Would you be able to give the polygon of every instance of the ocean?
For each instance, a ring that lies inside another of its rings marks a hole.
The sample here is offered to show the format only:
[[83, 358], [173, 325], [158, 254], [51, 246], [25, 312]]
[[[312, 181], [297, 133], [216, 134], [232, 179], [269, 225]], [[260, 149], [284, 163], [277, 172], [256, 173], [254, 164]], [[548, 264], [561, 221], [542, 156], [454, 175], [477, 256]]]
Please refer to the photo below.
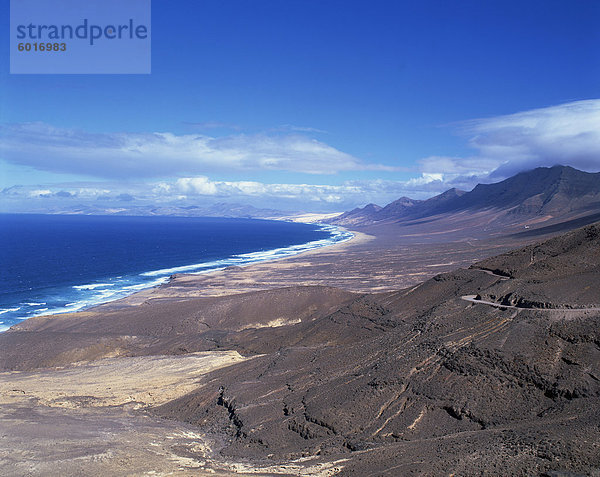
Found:
[[0, 332], [18, 322], [33, 316], [78, 311], [88, 307], [127, 296], [139, 290], [165, 283], [173, 273], [201, 273], [237, 265], [284, 257], [349, 239], [353, 235], [334, 226], [251, 219], [164, 217], [87, 216], [79, 215], [34, 215], [0, 214]]

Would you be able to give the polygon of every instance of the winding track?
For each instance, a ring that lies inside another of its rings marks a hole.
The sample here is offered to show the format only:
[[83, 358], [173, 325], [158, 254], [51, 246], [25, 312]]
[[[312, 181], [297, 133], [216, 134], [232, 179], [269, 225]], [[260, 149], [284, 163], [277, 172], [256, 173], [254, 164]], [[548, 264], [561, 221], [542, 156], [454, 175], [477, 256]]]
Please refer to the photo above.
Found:
[[[600, 307], [570, 308], [543, 308], [523, 307], [512, 305], [506, 305], [479, 299], [476, 298], [477, 295], [463, 295], [460, 299], [473, 303], [486, 305], [498, 308], [507, 309], [526, 310], [539, 311], [554, 312], [556, 311], [567, 312], [600, 311]], [[501, 280], [508, 280], [511, 278], [497, 274], [490, 270], [477, 268], [472, 269], [497, 277]]]

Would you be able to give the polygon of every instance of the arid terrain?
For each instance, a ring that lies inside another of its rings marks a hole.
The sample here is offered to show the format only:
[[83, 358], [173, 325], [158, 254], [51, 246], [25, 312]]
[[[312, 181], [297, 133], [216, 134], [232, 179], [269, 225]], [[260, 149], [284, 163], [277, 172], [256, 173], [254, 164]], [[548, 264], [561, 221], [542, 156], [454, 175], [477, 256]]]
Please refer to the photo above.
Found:
[[[556, 231], [543, 229], [534, 234], [518, 226], [512, 233], [472, 236], [456, 229], [423, 236], [414, 228], [376, 228], [376, 236], [358, 232], [354, 241], [285, 259], [196, 276], [176, 276], [169, 284], [80, 313], [30, 319], [0, 335], [0, 385], [2, 444], [0, 466], [3, 475], [451, 475], [597, 475], [600, 470], [600, 225], [592, 225], [535, 244]], [[531, 245], [501, 254], [525, 242]]]
[[0, 477], [600, 477], [600, 0], [5, 0], [0, 6], [5, 41], [0, 48], [0, 276]]

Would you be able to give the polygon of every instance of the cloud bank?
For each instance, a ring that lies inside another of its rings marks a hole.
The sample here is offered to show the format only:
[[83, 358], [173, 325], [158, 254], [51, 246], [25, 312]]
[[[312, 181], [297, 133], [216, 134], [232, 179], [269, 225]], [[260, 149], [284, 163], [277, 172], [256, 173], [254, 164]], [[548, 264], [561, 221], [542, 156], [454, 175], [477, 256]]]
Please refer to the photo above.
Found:
[[346, 181], [338, 185], [316, 184], [294, 184], [284, 183], [272, 184], [255, 181], [215, 181], [205, 176], [194, 176], [169, 181], [130, 183], [113, 182], [65, 184], [38, 186], [14, 186], [0, 190], [0, 211], [21, 210], [38, 211], [44, 207], [63, 207], [91, 205], [117, 206], [126, 203], [133, 206], [140, 205], [173, 206], [206, 205], [225, 202], [247, 204], [271, 209], [333, 212], [341, 212], [367, 202], [375, 202], [383, 205], [405, 194], [415, 198], [426, 198], [436, 193], [442, 183], [438, 180], [420, 183], [422, 181], [360, 180]]
[[578, 169], [593, 172], [600, 170], [600, 100], [594, 99], [574, 102], [507, 115], [484, 119], [471, 120], [458, 124], [458, 132], [467, 138], [468, 145], [476, 152], [472, 156], [463, 158], [433, 156], [418, 161], [422, 173], [441, 175], [446, 184], [471, 184], [477, 181], [495, 181], [504, 179], [519, 172], [543, 166], [569, 165]]
[[[424, 199], [453, 187], [469, 191], [479, 182], [495, 182], [538, 166], [568, 165], [591, 172], [600, 171], [600, 100], [585, 100], [503, 116], [467, 121], [455, 126], [474, 152], [467, 157], [432, 156], [416, 161], [419, 176], [403, 181], [380, 179], [370, 180], [356, 179], [329, 186], [324, 179], [320, 184], [268, 183], [253, 181], [214, 181], [208, 175], [210, 171], [281, 170], [318, 174], [331, 174], [342, 171], [387, 170], [392, 168], [365, 163], [324, 143], [301, 135], [289, 134], [236, 135], [219, 138], [197, 135], [176, 135], [169, 133], [135, 134], [95, 134], [56, 128], [40, 123], [3, 126], [0, 157], [41, 169], [106, 177], [108, 181], [91, 184], [40, 185], [33, 187], [10, 187], [0, 192], [3, 199], [13, 204], [29, 201], [66, 203], [93, 201], [170, 204], [193, 204], [219, 201], [249, 203], [260, 207], [331, 211], [341, 211], [371, 202], [383, 205], [402, 196]], [[121, 178], [136, 178], [138, 183], [120, 183]], [[167, 176], [180, 177], [172, 180], [156, 179]]]
[[251, 135], [240, 134], [223, 137], [213, 137], [197, 134], [178, 135], [171, 133], [92, 133], [70, 129], [58, 128], [43, 123], [6, 124], [0, 127], [0, 157], [12, 163], [30, 166], [40, 170], [62, 173], [80, 174], [111, 179], [123, 179], [191, 175], [220, 171], [283, 171], [314, 174], [334, 174], [342, 171], [389, 170], [395, 169], [387, 166], [366, 163], [325, 143], [300, 134], [284, 133], [259, 134]]

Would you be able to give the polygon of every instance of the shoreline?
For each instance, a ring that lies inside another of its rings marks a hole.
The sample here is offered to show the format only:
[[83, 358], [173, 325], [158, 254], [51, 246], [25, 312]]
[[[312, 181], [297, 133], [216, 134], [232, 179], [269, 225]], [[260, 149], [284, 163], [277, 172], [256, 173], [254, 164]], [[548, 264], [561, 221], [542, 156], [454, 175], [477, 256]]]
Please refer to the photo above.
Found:
[[[352, 231], [340, 226], [335, 227], [353, 234], [348, 239], [319, 247], [302, 251], [295, 254], [282, 257], [274, 257], [269, 259], [195, 273], [188, 273], [174, 274], [164, 283], [141, 290], [125, 297], [86, 309], [89, 311], [101, 307], [118, 308], [124, 306], [138, 306], [151, 300], [172, 299], [182, 299], [204, 297], [215, 297], [245, 293], [237, 288], [227, 287], [228, 291], [212, 293], [208, 290], [202, 290], [198, 284], [197, 294], [191, 295], [172, 295], [167, 292], [182, 286], [188, 288], [202, 280], [213, 278], [229, 285], [228, 279], [222, 275], [238, 271], [246, 273], [253, 267], [269, 267], [301, 258], [318, 257], [331, 253], [341, 253], [350, 246], [362, 245], [375, 239], [375, 237], [362, 232]], [[272, 287], [266, 286], [258, 289], [267, 289]]]
[[[153, 472], [182, 475], [334, 475], [343, 468], [348, 475], [362, 475], [397, 467], [407, 474], [425, 453], [435, 464], [424, 471], [437, 475], [442, 467], [456, 471], [456, 451], [466, 458], [482, 450], [498, 457], [496, 450], [516, 435], [521, 443], [511, 465], [517, 470], [531, 453], [531, 437], [567, 443], [592, 442], [597, 430], [594, 395], [577, 397], [582, 407], [566, 408], [564, 399], [549, 400], [548, 390], [597, 389], [595, 360], [586, 347], [549, 334], [549, 326], [564, 337], [589, 336], [597, 327], [592, 313], [576, 312], [590, 325], [557, 310], [545, 315], [533, 310], [502, 309], [465, 302], [464, 296], [537, 289], [529, 287], [530, 248], [515, 249], [512, 242], [460, 240], [452, 242], [399, 241], [396, 229], [375, 230], [373, 236], [357, 233], [352, 240], [289, 257], [197, 275], [178, 275], [168, 284], [80, 313], [33, 318], [0, 335], [2, 422], [9, 452], [3, 466], [21, 475], [33, 461], [41, 472], [85, 473], [120, 474]], [[563, 290], [562, 282], [595, 258], [580, 257], [594, 236], [582, 231], [566, 242], [560, 240], [539, 246], [539, 255], [553, 261], [535, 271], [548, 303], [579, 297], [580, 285]], [[452, 409], [472, 398], [476, 376], [476, 422]], [[595, 448], [585, 445], [566, 462], [588, 462]], [[554, 374], [539, 387], [539, 373], [550, 369]], [[496, 419], [507, 406], [516, 409], [501, 422]], [[502, 453], [490, 471], [505, 466], [506, 456]], [[555, 258], [552, 252], [566, 245], [567, 256]], [[514, 280], [504, 280], [506, 269], [517, 269]], [[415, 282], [446, 272], [450, 272], [415, 287]], [[541, 347], [538, 355], [530, 355], [531, 342]], [[467, 431], [472, 438], [466, 445], [459, 439]], [[459, 269], [487, 256], [477, 267]], [[407, 439], [386, 439], [392, 431]], [[522, 379], [528, 386], [514, 386], [515, 379]], [[394, 293], [361, 293], [362, 289]], [[499, 256], [505, 247], [515, 252]], [[527, 468], [540, 469], [537, 460]], [[552, 412], [539, 416], [550, 404]]]
[[[389, 292], [413, 286], [435, 275], [470, 265], [476, 261], [508, 250], [527, 241], [514, 239], [509, 235], [499, 237], [470, 235], [466, 237], [462, 231], [449, 230], [440, 235], [420, 235], [413, 233], [418, 226], [399, 229], [390, 226], [371, 229], [341, 227], [306, 220], [303, 224], [326, 227], [331, 230], [329, 239], [322, 239], [313, 242], [328, 241], [313, 247], [306, 247], [310, 242], [287, 248], [300, 247], [304, 249], [281, 254], [274, 253], [285, 248], [239, 255], [243, 260], [223, 260], [215, 266], [217, 261], [179, 267], [183, 272], [171, 269], [154, 270], [143, 274], [156, 274], [145, 284], [134, 284], [128, 292], [96, 301], [92, 295], [81, 308], [52, 310], [33, 315], [0, 329], [0, 334], [21, 323], [35, 318], [101, 311], [137, 305], [153, 300], [158, 300], [215, 297], [292, 286], [327, 286], [358, 293], [374, 293]], [[207, 265], [214, 267], [186, 274], [185, 268]], [[347, 233], [350, 237], [333, 242], [329, 240], [335, 236], [334, 229], [338, 234]], [[101, 288], [95, 291], [100, 295], [107, 290]], [[89, 291], [96, 284], [89, 284]]]
[[[63, 311], [59, 308], [51, 311], [29, 316], [9, 325], [0, 324], [0, 333], [4, 333], [13, 327], [32, 319], [66, 315], [92, 311], [99, 307], [111, 307], [121, 305], [130, 306], [129, 300], [137, 301], [136, 296], [155, 292], [170, 284], [174, 278], [204, 276], [216, 273], [232, 268], [246, 268], [253, 265], [282, 261], [307, 254], [316, 253], [323, 250], [341, 246], [354, 242], [358, 235], [366, 235], [359, 232], [350, 231], [344, 227], [316, 222], [305, 222], [291, 221], [308, 225], [316, 225], [322, 230], [330, 231], [330, 238], [310, 241], [305, 243], [256, 252], [250, 252], [217, 261], [224, 261], [239, 258], [249, 260], [244, 263], [229, 265], [196, 272], [180, 273], [176, 271], [168, 276], [162, 276], [149, 282], [147, 286], [140, 286], [144, 284], [131, 285], [131, 287], [140, 287], [127, 294], [103, 301], [94, 302], [72, 310], [67, 309]], [[150, 277], [157, 276], [162, 273], [167, 274], [172, 269], [188, 269], [201, 266], [201, 263], [144, 272], [138, 275]], [[92, 290], [96, 288], [96, 283], [84, 285], [75, 285], [71, 287], [86, 290]], [[349, 237], [334, 241], [329, 240], [348, 233]], [[284, 256], [267, 256], [283, 250]], [[326, 243], [303, 249], [302, 248], [322, 241]], [[253, 258], [252, 255], [266, 255], [266, 258]], [[295, 252], [294, 248], [301, 248]]]
[[144, 304], [233, 295], [272, 289], [299, 286], [319, 286], [335, 288], [356, 293], [386, 293], [410, 287], [441, 273], [449, 272], [461, 267], [470, 265], [476, 261], [514, 248], [515, 242], [490, 238], [465, 240], [450, 231], [443, 240], [423, 240], [405, 231], [399, 238], [396, 229], [389, 227], [366, 230], [319, 224], [352, 234], [347, 239], [281, 256], [273, 256], [245, 263], [235, 264], [194, 273], [175, 273], [164, 277], [161, 283], [139, 289], [125, 296], [89, 305], [82, 309], [57, 313], [46, 313], [30, 317], [13, 324], [2, 333], [32, 320], [44, 320], [64, 316], [98, 315]]

